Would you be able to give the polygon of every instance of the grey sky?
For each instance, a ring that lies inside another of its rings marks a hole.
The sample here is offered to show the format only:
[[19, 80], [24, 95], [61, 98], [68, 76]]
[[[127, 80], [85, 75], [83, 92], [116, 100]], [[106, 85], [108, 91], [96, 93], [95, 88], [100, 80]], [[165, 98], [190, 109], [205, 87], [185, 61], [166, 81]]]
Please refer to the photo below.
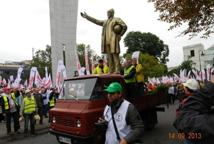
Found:
[[[183, 59], [183, 52], [182, 47], [191, 44], [202, 43], [207, 48], [214, 44], [212, 35], [209, 39], [205, 39], [195, 38], [189, 41], [187, 36], [183, 37], [175, 37], [184, 29], [180, 28], [168, 32], [169, 24], [158, 21], [158, 13], [154, 12], [153, 4], [142, 0], [79, 0], [79, 6], [77, 30], [77, 43], [83, 43], [89, 45], [99, 54], [100, 54], [101, 33], [102, 27], [96, 25], [82, 18], [79, 13], [81, 11], [85, 11], [90, 15], [98, 19], [106, 19], [107, 17], [106, 11], [111, 8], [114, 8], [116, 17], [122, 18], [128, 26], [128, 30], [123, 37], [130, 31], [150, 32], [156, 35], [168, 45], [170, 50], [168, 66], [175, 66], [181, 63]], [[32, 46], [35, 50], [44, 49], [47, 44], [50, 44], [50, 29], [49, 6], [49, 0], [6, 0], [4, 1], [0, 1], [0, 15], [1, 19], [0, 30], [0, 62], [31, 59], [32, 55]], [[123, 54], [127, 50], [123, 45], [123, 38], [121, 41], [121, 50]]]

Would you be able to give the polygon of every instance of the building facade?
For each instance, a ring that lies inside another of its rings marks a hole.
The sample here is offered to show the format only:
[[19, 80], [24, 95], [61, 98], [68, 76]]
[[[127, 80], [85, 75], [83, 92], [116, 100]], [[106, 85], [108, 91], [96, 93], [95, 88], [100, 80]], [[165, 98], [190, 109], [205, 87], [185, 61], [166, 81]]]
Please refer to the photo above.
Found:
[[193, 61], [193, 68], [196, 68], [198, 70], [202, 70], [207, 67], [213, 66], [214, 62], [214, 45], [209, 48], [206, 50], [205, 50], [203, 45], [201, 44], [195, 44], [193, 45], [185, 46], [183, 47], [184, 61], [191, 60]]
[[55, 83], [57, 69], [58, 61], [60, 60], [64, 61], [66, 68], [67, 72], [67, 77], [70, 78], [74, 75], [74, 71], [76, 70], [76, 37], [77, 21], [78, 1], [79, 0], [51, 0], [49, 1], [50, 13], [50, 19], [51, 35], [52, 65], [52, 75], [54, 83]]
[[206, 66], [214, 66], [214, 45], [213, 45], [210, 47], [206, 50], [205, 49], [205, 53], [203, 59]]

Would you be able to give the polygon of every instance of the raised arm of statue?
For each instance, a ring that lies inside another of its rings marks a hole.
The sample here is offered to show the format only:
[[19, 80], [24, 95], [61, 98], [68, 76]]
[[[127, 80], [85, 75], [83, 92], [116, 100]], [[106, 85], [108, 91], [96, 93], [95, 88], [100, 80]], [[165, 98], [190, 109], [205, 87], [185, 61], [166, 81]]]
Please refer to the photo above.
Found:
[[103, 26], [104, 21], [102, 20], [98, 20], [88, 15], [87, 14], [86, 12], [82, 12], [80, 13], [83, 18], [85, 18], [93, 23], [97, 24], [98, 25]]

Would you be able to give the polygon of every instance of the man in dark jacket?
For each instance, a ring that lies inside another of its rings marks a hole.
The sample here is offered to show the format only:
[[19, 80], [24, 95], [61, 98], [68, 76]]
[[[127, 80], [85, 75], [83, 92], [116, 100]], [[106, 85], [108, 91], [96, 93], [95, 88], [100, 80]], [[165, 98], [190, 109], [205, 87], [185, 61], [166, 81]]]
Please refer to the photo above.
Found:
[[40, 117], [39, 124], [43, 124], [43, 98], [39, 88], [36, 88], [34, 92], [34, 95], [38, 109], [38, 113]]
[[180, 108], [180, 110], [173, 125], [178, 131], [186, 133], [185, 134], [185, 138], [190, 142], [188, 143], [199, 144], [212, 144], [214, 140], [214, 114], [212, 108], [214, 104], [214, 76], [211, 77], [213, 77], [211, 81], [212, 82], [206, 82], [205, 84], [205, 88], [198, 90], [195, 92], [190, 96], [185, 99], [185, 101]]

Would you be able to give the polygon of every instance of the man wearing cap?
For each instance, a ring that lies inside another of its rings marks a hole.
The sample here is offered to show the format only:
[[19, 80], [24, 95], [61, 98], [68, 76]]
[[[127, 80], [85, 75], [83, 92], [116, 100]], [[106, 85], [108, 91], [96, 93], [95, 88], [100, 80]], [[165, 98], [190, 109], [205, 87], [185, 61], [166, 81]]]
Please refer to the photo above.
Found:
[[133, 143], [137, 141], [142, 136], [143, 130], [143, 123], [141, 118], [137, 110], [134, 105], [129, 102], [122, 97], [122, 87], [120, 83], [116, 82], [112, 82], [105, 90], [108, 94], [109, 105], [106, 106], [103, 115], [104, 119], [100, 118], [98, 122], [107, 122], [107, 124], [106, 139], [105, 144], [122, 144]]
[[11, 133], [11, 118], [13, 118], [14, 124], [14, 132], [17, 133], [21, 133], [18, 131], [20, 127], [19, 120], [19, 115], [18, 110], [16, 104], [16, 100], [14, 99], [13, 98], [10, 93], [10, 89], [6, 87], [4, 87], [3, 90], [4, 94], [3, 92], [1, 99], [2, 103], [2, 110], [6, 117], [6, 122], [7, 134], [10, 135]]
[[119, 43], [122, 35], [126, 32], [127, 28], [127, 27], [123, 20], [114, 16], [114, 11], [115, 10], [111, 9], [107, 11], [108, 20], [98, 20], [88, 15], [84, 12], [83, 14], [81, 11], [81, 15], [84, 19], [85, 18], [91, 22], [92, 22], [103, 27], [102, 32], [101, 53], [107, 54], [107, 57], [109, 65], [109, 69], [110, 73], [120, 73], [120, 61], [119, 57], [120, 51], [120, 47]]
[[187, 97], [192, 95], [192, 93], [200, 88], [198, 81], [195, 79], [188, 79], [184, 84], [183, 82], [184, 90], [184, 95], [183, 99], [187, 98]]
[[27, 134], [28, 132], [28, 124], [30, 120], [30, 122], [31, 134], [35, 134], [35, 123], [34, 116], [36, 113], [36, 107], [37, 109], [36, 101], [33, 95], [32, 95], [30, 90], [28, 88], [25, 92], [26, 96], [23, 100], [22, 107], [22, 113], [24, 117], [24, 133]]
[[214, 119], [213, 108], [212, 108], [214, 104], [214, 77], [212, 74], [212, 77], [211, 82], [207, 81], [205, 83], [205, 87], [201, 89], [199, 89], [199, 85], [196, 80], [192, 79], [188, 80], [184, 83], [183, 84], [186, 90], [185, 91], [187, 97], [183, 100], [179, 108], [179, 113], [176, 115], [176, 119], [173, 124], [176, 129], [180, 132], [185, 133], [185, 144], [213, 144], [214, 138]]

